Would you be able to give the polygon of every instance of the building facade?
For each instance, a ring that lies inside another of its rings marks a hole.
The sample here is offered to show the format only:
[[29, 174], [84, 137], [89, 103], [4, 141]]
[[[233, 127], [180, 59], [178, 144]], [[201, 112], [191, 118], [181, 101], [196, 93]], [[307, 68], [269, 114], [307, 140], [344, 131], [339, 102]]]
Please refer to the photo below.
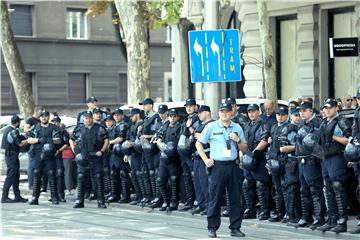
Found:
[[[76, 2], [72, 1], [10, 1], [9, 8], [11, 22], [18, 47], [27, 73], [31, 82], [35, 104], [62, 113], [68, 113], [75, 112], [86, 107], [85, 102], [87, 97], [92, 95], [98, 98], [100, 106], [117, 107], [127, 102], [127, 64], [121, 54], [119, 41], [116, 37], [110, 9], [103, 16], [91, 17], [84, 16], [89, 2], [85, 1]], [[150, 30], [151, 78], [151, 95], [154, 99], [163, 100], [164, 90], [164, 83], [171, 72], [171, 54], [170, 33], [168, 29]], [[18, 111], [16, 99], [5, 64], [2, 59], [1, 64], [1, 115]]]

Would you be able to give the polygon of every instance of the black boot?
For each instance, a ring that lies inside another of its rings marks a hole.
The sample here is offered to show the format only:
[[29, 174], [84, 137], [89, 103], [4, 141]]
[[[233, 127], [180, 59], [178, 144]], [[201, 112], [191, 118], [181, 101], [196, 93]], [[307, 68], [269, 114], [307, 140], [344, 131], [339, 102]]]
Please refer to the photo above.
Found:
[[[277, 189], [275, 190], [276, 192], [274, 197], [275, 205], [275, 211], [269, 220], [271, 222], [280, 222], [282, 219], [284, 215], [284, 204], [283, 195], [281, 189]], [[281, 186], [276, 186], [279, 188], [281, 188]]]
[[58, 194], [57, 194], [59, 202], [66, 202], [65, 197], [65, 191], [64, 193], [65, 187], [64, 170], [65, 169], [58, 169], [57, 171], [57, 175], [56, 179], [57, 187]]
[[150, 183], [149, 172], [145, 170], [142, 173], [142, 177], [144, 184], [145, 195], [145, 199], [144, 199], [142, 207], [146, 206], [151, 200], [153, 195], [152, 194], [151, 181]]
[[40, 192], [47, 192], [48, 179], [46, 174], [45, 172], [41, 178], [41, 188]]
[[331, 229], [330, 231], [337, 233], [346, 232], [347, 230], [347, 196], [345, 191], [344, 186], [341, 182], [335, 180], [332, 184], [334, 190], [337, 207], [339, 218], [337, 222], [337, 226]]
[[74, 208], [84, 208], [85, 189], [86, 188], [85, 183], [85, 175], [82, 173], [78, 173], [77, 182], [77, 198], [73, 207]]
[[38, 199], [40, 195], [41, 181], [41, 173], [38, 169], [34, 169], [33, 174], [33, 187], [32, 198], [29, 202], [29, 205], [38, 205]]
[[143, 179], [143, 175], [141, 171], [137, 171], [136, 173], [136, 177], [139, 184], [140, 189], [142, 198], [140, 200], [137, 205], [139, 206], [143, 206], [145, 201], [146, 201], [146, 197], [144, 180]]
[[130, 202], [130, 205], [136, 205], [141, 201], [142, 197], [141, 189], [140, 186], [140, 182], [138, 178], [137, 177], [136, 173], [132, 172], [131, 175], [131, 179], [133, 187], [133, 191], [135, 192], [136, 196], [134, 200]]
[[55, 172], [52, 170], [51, 169], [48, 173], [48, 179], [50, 187], [51, 198], [52, 200], [52, 204], [56, 204], [55, 205], [59, 204], [57, 193], [58, 193], [57, 190], [55, 176]]
[[286, 197], [287, 205], [286, 214], [287, 218], [286, 221], [287, 225], [291, 226], [295, 226], [298, 222], [299, 219], [297, 218], [296, 209], [296, 204], [299, 198], [297, 197], [298, 191], [298, 185], [296, 184], [291, 184], [291, 185], [287, 187], [287, 199]]
[[168, 184], [166, 179], [158, 178], [158, 182], [159, 190], [161, 194], [163, 201], [163, 203], [159, 210], [162, 211], [166, 211], [169, 206], [170, 198], [170, 196], [168, 188]]
[[260, 220], [266, 220], [270, 217], [269, 210], [269, 200], [270, 196], [269, 189], [268, 185], [262, 182], [258, 181], [256, 182], [257, 192], [258, 196], [260, 205], [260, 212], [258, 218]]
[[[109, 175], [109, 171], [108, 169], [104, 169], [104, 194], [106, 198], [107, 198], [111, 197], [112, 193], [111, 188], [111, 180]], [[120, 195], [119, 193], [118, 195]], [[118, 185], [119, 187], [119, 184]]]
[[187, 172], [184, 172], [183, 175], [184, 184], [185, 192], [185, 199], [184, 206], [178, 211], [187, 211], [193, 208], [194, 200], [194, 190], [191, 174]]
[[170, 178], [171, 194], [171, 198], [169, 208], [170, 211], [173, 211], [178, 209], [178, 181], [177, 176], [171, 176]]
[[[111, 171], [111, 195], [107, 200], [108, 203], [117, 202], [120, 200], [119, 182], [119, 175], [117, 171]], [[106, 183], [105, 176], [104, 177], [104, 183]]]
[[326, 223], [320, 227], [319, 227], [315, 229], [324, 232], [328, 231], [337, 226], [337, 209], [335, 195], [331, 182], [329, 180], [325, 180], [325, 192], [327, 205], [328, 211], [328, 218]]
[[92, 170], [89, 171], [90, 176], [91, 186], [91, 192], [88, 199], [89, 201], [96, 200], [97, 198], [97, 189], [95, 177]]
[[252, 180], [245, 179], [243, 182], [243, 187], [242, 192], [244, 197], [245, 203], [246, 208], [243, 215], [243, 219], [255, 219], [256, 217], [255, 197], [256, 185], [256, 181]]
[[155, 171], [153, 170], [149, 170], [149, 179], [151, 187], [151, 194], [154, 200], [157, 196], [156, 187], [156, 178]]
[[103, 176], [99, 173], [95, 175], [97, 190], [97, 196], [98, 208], [107, 208], [105, 204], [104, 187]]
[[319, 189], [313, 186], [310, 186], [310, 190], [313, 202], [314, 210], [313, 214], [314, 216], [315, 221], [313, 223], [310, 227], [310, 229], [314, 230], [324, 224], [324, 216], [326, 211], [325, 207], [325, 202], [323, 193], [322, 189]]
[[3, 191], [1, 201], [1, 203], [10, 203], [14, 202], [14, 200], [9, 198], [8, 196], [9, 192], [10, 191]]
[[297, 223], [296, 227], [307, 227], [311, 225], [312, 223], [311, 211], [312, 205], [310, 190], [310, 189], [305, 187], [301, 187], [300, 189], [301, 203], [302, 216], [298, 223]]
[[122, 190], [122, 194], [121, 199], [117, 202], [120, 203], [130, 203], [130, 181], [129, 176], [125, 171], [121, 170], [120, 172], [121, 184]]
[[153, 199], [149, 205], [150, 208], [156, 208], [161, 206], [162, 204], [162, 200], [161, 193], [159, 187], [159, 183], [160, 185], [159, 181], [162, 180], [158, 177], [156, 180], [155, 188], [156, 190], [155, 189], [156, 194], [154, 195], [157, 196]]

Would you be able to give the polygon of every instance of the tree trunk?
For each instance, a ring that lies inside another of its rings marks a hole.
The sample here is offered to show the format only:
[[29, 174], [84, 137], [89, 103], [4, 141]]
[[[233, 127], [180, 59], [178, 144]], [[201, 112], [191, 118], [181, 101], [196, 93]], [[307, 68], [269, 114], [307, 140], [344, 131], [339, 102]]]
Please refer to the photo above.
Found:
[[[117, 24], [113, 24], [115, 32], [115, 36], [117, 40], [119, 40], [120, 51], [122, 56], [123, 56], [127, 64], [127, 54], [126, 45], [121, 36], [120, 30], [122, 27], [120, 23]], [[117, 13], [118, 15], [116, 7], [114, 3], [112, 3], [111, 6], [111, 10], [112, 18], [114, 19], [118, 18]]]
[[264, 68], [264, 75], [265, 89], [266, 99], [277, 100], [276, 82], [275, 69], [275, 64], [273, 51], [271, 35], [269, 29], [269, 22], [267, 9], [266, 0], [257, 0], [257, 4], [259, 21], [259, 27], [261, 42], [262, 55]]
[[25, 117], [31, 116], [34, 110], [34, 102], [30, 82], [27, 75], [18, 49], [12, 32], [8, 10], [8, 6], [6, 1], [1, 1], [1, 47], [3, 54], [5, 63], [7, 67], [11, 80], [19, 107], [20, 111], [23, 115]]
[[127, 54], [128, 64], [128, 71], [127, 75], [128, 83], [128, 102], [133, 104], [141, 101], [145, 98], [150, 96], [150, 60], [149, 45], [147, 39], [147, 32], [143, 16], [143, 10], [140, 2], [134, 1], [129, 1], [115, 0], [115, 4], [122, 23], [123, 29], [125, 34]]

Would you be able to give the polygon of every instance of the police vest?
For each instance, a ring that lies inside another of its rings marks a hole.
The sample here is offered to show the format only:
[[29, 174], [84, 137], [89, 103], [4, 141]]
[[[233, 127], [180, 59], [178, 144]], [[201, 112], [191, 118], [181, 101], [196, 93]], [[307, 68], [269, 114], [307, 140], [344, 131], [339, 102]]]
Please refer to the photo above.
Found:
[[278, 124], [272, 126], [271, 131], [271, 135], [272, 141], [270, 146], [269, 157], [275, 159], [277, 159], [278, 155], [280, 152], [280, 145], [281, 147], [280, 140], [280, 136], [282, 135], [283, 129], [285, 129], [289, 123], [290, 122], [287, 122], [279, 126]]
[[7, 150], [5, 151], [10, 151], [19, 152], [19, 148], [20, 149], [18, 145], [20, 142], [21, 141], [20, 136], [19, 130], [14, 128], [10, 126], [8, 126], [5, 130], [3, 134], [2, 142], [1, 144], [1, 148]]
[[138, 136], [138, 128], [143, 125], [143, 121], [142, 120], [136, 123], [131, 125], [129, 133], [128, 140], [132, 141], [136, 141], [135, 140]]
[[[306, 126], [310, 129], [309, 132], [309, 133], [313, 133], [319, 135], [320, 120], [316, 117], [314, 117], [311, 121], [307, 123], [304, 121], [302, 121], [299, 128], [300, 131], [301, 127]], [[299, 156], [309, 155], [310, 154], [302, 145], [302, 140], [301, 138], [301, 142], [299, 138], [297, 138], [296, 143], [296, 155]]]
[[47, 127], [44, 127], [40, 124], [42, 123], [38, 123], [34, 128], [32, 132], [33, 135], [31, 137], [43, 139], [44, 140], [40, 143], [35, 144], [31, 146], [33, 150], [40, 150], [45, 143], [53, 144], [53, 138], [57, 136], [52, 135], [57, 132], [56, 126], [50, 123]]
[[341, 153], [345, 148], [346, 147], [334, 140], [333, 139], [334, 131], [339, 121], [339, 117], [337, 117], [330, 122], [327, 121], [322, 123], [321, 127], [320, 128], [322, 145], [323, 145], [325, 153], [325, 156], [329, 156]]
[[69, 136], [67, 132], [65, 131], [67, 130], [58, 129], [58, 133], [60, 138], [61, 143], [55, 145], [56, 149], [59, 150], [63, 145], [64, 147], [64, 145], [69, 143]]
[[106, 134], [106, 130], [100, 124], [94, 123], [94, 124], [90, 129], [85, 126], [85, 125], [80, 128], [81, 140], [81, 146], [83, 151], [88, 152], [95, 152], [100, 151], [104, 143], [104, 135]]
[[354, 124], [353, 135], [352, 133], [353, 137], [357, 137], [360, 141], [360, 107], [359, 107], [355, 110], [354, 115], [354, 121], [353, 119]]
[[247, 141], [248, 145], [248, 149], [251, 151], [253, 151], [259, 143], [259, 141], [256, 141], [255, 136], [256, 133], [262, 125], [262, 122], [259, 120], [253, 124], [251, 122], [247, 123], [246, 127], [245, 128], [245, 137]]
[[[292, 144], [288, 141], [288, 135], [293, 132], [296, 133], [298, 129], [298, 128], [295, 124], [291, 123], [290, 123], [286, 125], [287, 126], [283, 128], [280, 137], [280, 146], [287, 146]], [[295, 153], [295, 150], [292, 152], [287, 153], [287, 155], [291, 155]]]
[[166, 129], [164, 129], [164, 136], [163, 141], [164, 139], [164, 143], [173, 142], [176, 144], [178, 142], [180, 133], [181, 126], [179, 122], [178, 122], [173, 126], [167, 125]]
[[126, 138], [127, 132], [129, 128], [128, 124], [126, 123], [124, 122], [126, 121], [122, 121], [118, 123], [117, 123], [115, 127], [119, 136], [123, 138]]
[[[216, 120], [211, 119], [211, 120], [207, 122], [200, 125], [195, 131], [195, 133], [202, 133], [203, 129], [207, 126], [206, 125]], [[210, 148], [210, 144], [208, 143], [203, 145], [204, 150], [205, 150]]]
[[157, 124], [160, 119], [160, 118], [159, 114], [156, 113], [150, 117], [146, 117], [144, 121], [143, 127], [143, 131], [142, 131], [144, 135], [151, 135], [155, 133]]

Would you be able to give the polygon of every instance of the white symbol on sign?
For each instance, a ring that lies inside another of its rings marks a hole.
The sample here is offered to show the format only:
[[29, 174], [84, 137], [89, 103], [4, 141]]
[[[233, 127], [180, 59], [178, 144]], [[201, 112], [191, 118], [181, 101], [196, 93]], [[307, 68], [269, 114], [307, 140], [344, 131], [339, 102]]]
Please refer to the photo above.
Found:
[[196, 37], [196, 39], [194, 45], [194, 49], [198, 57], [199, 53], [201, 55], [202, 71], [202, 76], [204, 76], [204, 61], [203, 57], [204, 59], [202, 48], [202, 47], [198, 42]]
[[215, 43], [214, 38], [212, 39], [211, 48], [214, 55], [215, 55], [216, 52], [218, 56], [218, 69], [219, 77], [221, 77], [220, 64], [220, 53], [219, 46]]

